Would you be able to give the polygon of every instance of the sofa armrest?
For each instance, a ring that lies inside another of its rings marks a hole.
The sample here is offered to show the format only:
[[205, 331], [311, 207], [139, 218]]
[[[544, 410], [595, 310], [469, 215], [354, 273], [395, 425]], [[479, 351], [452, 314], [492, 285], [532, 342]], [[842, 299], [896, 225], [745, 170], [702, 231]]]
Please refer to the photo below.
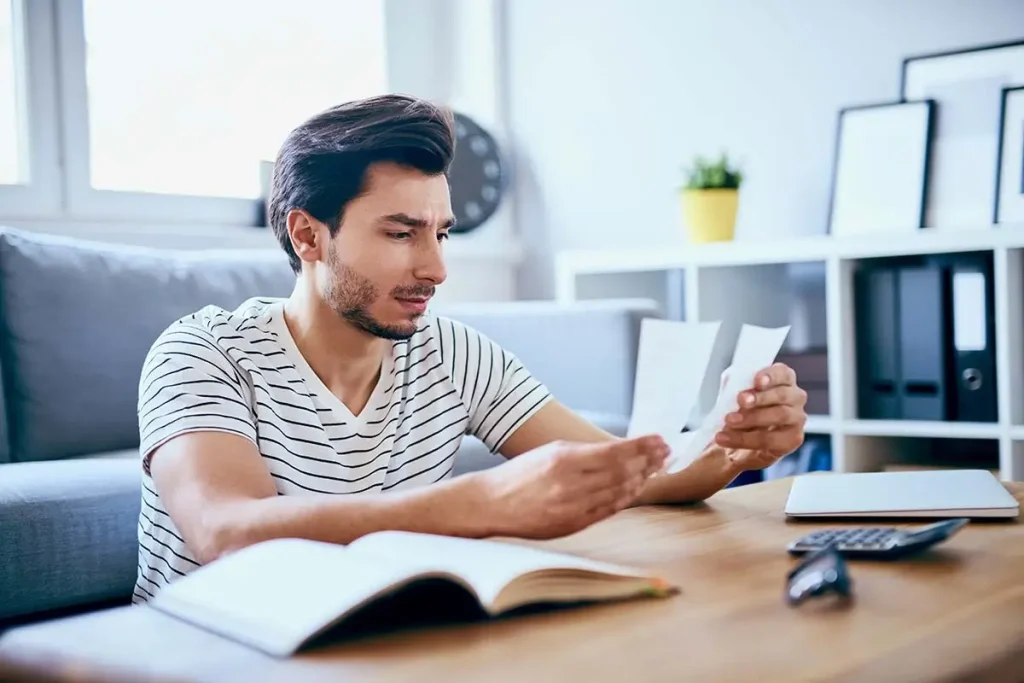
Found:
[[[452, 476], [456, 476], [470, 472], [484, 470], [501, 464], [506, 461], [500, 454], [491, 452], [483, 442], [474, 436], [466, 436], [463, 441], [456, 455]], [[628, 417], [606, 413], [598, 413], [590, 411], [577, 411], [580, 415], [594, 424], [616, 436], [624, 437], [628, 427]]]
[[83, 459], [0, 464], [0, 563], [0, 620], [131, 597], [137, 572], [137, 532], [141, 498], [140, 463], [136, 457]]

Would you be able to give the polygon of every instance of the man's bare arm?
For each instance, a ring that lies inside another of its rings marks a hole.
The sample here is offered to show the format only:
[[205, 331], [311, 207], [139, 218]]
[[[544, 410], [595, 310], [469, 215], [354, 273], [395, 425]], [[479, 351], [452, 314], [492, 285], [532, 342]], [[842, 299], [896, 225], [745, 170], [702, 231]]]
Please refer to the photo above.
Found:
[[474, 476], [459, 477], [436, 485], [408, 491], [367, 495], [325, 495], [279, 496], [270, 475], [253, 442], [239, 436], [217, 432], [197, 432], [180, 435], [161, 446], [151, 457], [150, 471], [164, 505], [189, 548], [203, 564], [235, 550], [270, 538], [295, 537], [345, 544], [364, 534], [387, 528], [478, 538], [489, 534], [488, 517], [479, 513], [484, 508], [483, 488]]
[[507, 464], [406, 491], [357, 494], [280, 496], [256, 446], [244, 437], [217, 432], [195, 432], [176, 437], [154, 451], [149, 471], [170, 517], [200, 564], [253, 544], [274, 538], [293, 537], [345, 544], [374, 531], [399, 530], [476, 538], [490, 536], [555, 537], [572, 533], [622, 509], [635, 499], [649, 475], [662, 467], [667, 451], [655, 438], [624, 440], [608, 444], [557, 444], [539, 448]]
[[[649, 504], [694, 502], [706, 499], [723, 488], [740, 474], [742, 469], [724, 448], [712, 446], [696, 462], [683, 471], [669, 475], [662, 475], [649, 478], [634, 505]], [[499, 451], [506, 457], [513, 457], [553, 441], [563, 441], [588, 443], [617, 440], [616, 436], [600, 428], [553, 399], [545, 405], [508, 438]]]

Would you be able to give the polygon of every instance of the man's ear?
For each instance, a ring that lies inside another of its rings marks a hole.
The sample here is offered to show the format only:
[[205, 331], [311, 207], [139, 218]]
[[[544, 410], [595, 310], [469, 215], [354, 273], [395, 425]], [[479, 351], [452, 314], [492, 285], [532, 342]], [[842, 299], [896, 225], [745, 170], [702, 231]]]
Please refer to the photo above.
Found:
[[292, 209], [287, 215], [286, 222], [288, 234], [294, 251], [300, 260], [306, 262], [316, 262], [325, 257], [327, 246], [326, 242], [329, 232], [325, 225], [311, 216], [307, 211], [300, 209]]

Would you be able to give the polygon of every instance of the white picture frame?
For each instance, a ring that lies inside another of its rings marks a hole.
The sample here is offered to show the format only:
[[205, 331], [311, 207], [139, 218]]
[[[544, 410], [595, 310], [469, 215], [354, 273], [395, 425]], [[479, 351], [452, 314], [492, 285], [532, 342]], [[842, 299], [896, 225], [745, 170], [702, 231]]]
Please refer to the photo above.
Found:
[[952, 229], [975, 229], [991, 227], [996, 191], [996, 159], [999, 147], [999, 114], [1002, 88], [1024, 85], [1024, 41], [1019, 41], [909, 57], [904, 60], [901, 81], [901, 96], [904, 101], [932, 99], [936, 104], [925, 226]]
[[999, 127], [1000, 133], [997, 153], [996, 192], [993, 210], [993, 224], [1015, 224], [1024, 225], [1024, 86], [1007, 88], [1002, 89]]
[[840, 110], [835, 151], [829, 218], [829, 233], [838, 236], [907, 232], [917, 231], [923, 226], [934, 104], [927, 100], [918, 102], [892, 102], [848, 107]]

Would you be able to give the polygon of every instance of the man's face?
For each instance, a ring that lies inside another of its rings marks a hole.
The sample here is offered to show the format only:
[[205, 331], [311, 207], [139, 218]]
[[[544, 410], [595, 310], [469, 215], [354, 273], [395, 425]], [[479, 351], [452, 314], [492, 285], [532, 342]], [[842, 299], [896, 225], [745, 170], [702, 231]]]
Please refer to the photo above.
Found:
[[328, 245], [327, 268], [319, 268], [318, 283], [325, 300], [343, 319], [375, 336], [391, 339], [407, 339], [414, 333], [435, 289], [446, 277], [441, 246], [453, 221], [448, 183], [444, 176], [427, 176], [418, 171], [391, 164], [377, 164], [368, 171], [366, 193], [347, 204], [340, 228]]

